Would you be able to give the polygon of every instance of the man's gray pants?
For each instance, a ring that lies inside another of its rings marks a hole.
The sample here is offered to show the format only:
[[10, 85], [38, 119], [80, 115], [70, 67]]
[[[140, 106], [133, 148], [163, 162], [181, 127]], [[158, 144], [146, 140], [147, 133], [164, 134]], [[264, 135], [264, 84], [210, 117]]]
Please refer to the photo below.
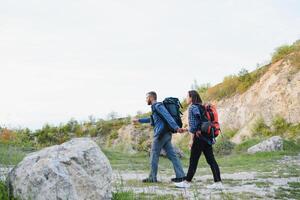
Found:
[[157, 136], [154, 137], [151, 149], [150, 158], [150, 165], [151, 169], [149, 177], [149, 179], [153, 181], [157, 181], [157, 176], [159, 157], [162, 147], [165, 150], [168, 158], [172, 163], [176, 176], [176, 178], [181, 178], [185, 177], [185, 176], [180, 160], [177, 156], [172, 145], [171, 141], [172, 137], [172, 133], [164, 133], [164, 135], [160, 138]]

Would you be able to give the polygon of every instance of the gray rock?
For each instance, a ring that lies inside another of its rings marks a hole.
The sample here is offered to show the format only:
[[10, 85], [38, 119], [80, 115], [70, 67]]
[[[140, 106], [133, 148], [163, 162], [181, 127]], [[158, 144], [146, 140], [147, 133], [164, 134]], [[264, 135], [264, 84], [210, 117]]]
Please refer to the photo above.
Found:
[[274, 136], [258, 144], [251, 147], [247, 150], [248, 153], [253, 154], [257, 152], [261, 152], [278, 151], [283, 150], [283, 141], [281, 137], [279, 136]]
[[12, 194], [16, 197], [23, 200], [55, 200], [59, 199], [63, 200], [67, 199], [70, 200], [107, 199], [111, 199], [112, 195], [111, 192], [112, 188], [111, 184], [112, 180], [112, 170], [109, 161], [94, 141], [88, 138], [76, 138], [68, 142], [43, 149], [37, 152], [32, 153], [27, 156], [10, 172], [8, 177], [9, 185]]

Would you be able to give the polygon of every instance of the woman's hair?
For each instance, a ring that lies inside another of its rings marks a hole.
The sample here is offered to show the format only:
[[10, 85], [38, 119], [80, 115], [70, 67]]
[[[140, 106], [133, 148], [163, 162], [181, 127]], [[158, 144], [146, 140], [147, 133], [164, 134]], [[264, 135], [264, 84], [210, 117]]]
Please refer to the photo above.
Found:
[[199, 94], [196, 90], [190, 90], [188, 93], [189, 97], [192, 99], [192, 103], [195, 104], [202, 104], [202, 100]]

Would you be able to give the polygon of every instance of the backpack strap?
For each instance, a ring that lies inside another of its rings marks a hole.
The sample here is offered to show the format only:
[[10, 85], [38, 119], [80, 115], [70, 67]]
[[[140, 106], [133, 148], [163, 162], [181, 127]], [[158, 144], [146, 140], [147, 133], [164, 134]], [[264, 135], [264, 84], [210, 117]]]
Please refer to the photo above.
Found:
[[205, 106], [203, 106], [199, 104], [195, 105], [197, 106], [200, 114], [200, 117], [199, 118], [201, 125], [204, 120], [203, 119], [203, 118], [208, 121], [208, 120], [205, 114], [205, 108], [204, 109], [204, 114], [203, 111], [202, 107], [203, 107]]
[[[157, 113], [157, 114], [162, 120], [165, 124], [166, 126], [167, 124], [168, 129], [173, 132], [172, 129], [167, 121], [161, 114], [162, 113], [160, 113], [156, 110], [155, 106], [150, 107], [152, 108], [152, 113]], [[156, 125], [154, 123], [154, 119], [153, 121], [153, 125]], [[162, 102], [161, 104], [164, 106], [164, 105]], [[153, 117], [151, 114], [152, 118], [153, 120]]]
[[151, 114], [150, 117], [150, 122], [151, 126], [154, 126], [154, 121], [153, 114]]

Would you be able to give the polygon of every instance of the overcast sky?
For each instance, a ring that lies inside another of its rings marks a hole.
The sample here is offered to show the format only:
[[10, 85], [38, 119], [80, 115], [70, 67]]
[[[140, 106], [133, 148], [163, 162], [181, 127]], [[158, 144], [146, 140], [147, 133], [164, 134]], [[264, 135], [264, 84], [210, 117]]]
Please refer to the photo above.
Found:
[[150, 1], [136, 0], [117, 1], [87, 0], [5, 0], [0, 0], [0, 126], [40, 128], [46, 123], [55, 124], [68, 121], [72, 117], [79, 120], [86, 120], [90, 114], [98, 118], [104, 118], [112, 111], [118, 112], [120, 116], [133, 115], [139, 110], [148, 112], [150, 108], [145, 105], [145, 93], [150, 90], [157, 91], [160, 99], [166, 96], [175, 96], [183, 99], [195, 79], [200, 83], [218, 83], [227, 75], [237, 73], [242, 67], [253, 71], [258, 63], [265, 63], [270, 60], [271, 54], [275, 48], [283, 44], [289, 44], [300, 38], [300, 1], [284, 0], [279, 1], [273, 0], [241, 1], [243, 0], [196, 1], [154, 0]]

